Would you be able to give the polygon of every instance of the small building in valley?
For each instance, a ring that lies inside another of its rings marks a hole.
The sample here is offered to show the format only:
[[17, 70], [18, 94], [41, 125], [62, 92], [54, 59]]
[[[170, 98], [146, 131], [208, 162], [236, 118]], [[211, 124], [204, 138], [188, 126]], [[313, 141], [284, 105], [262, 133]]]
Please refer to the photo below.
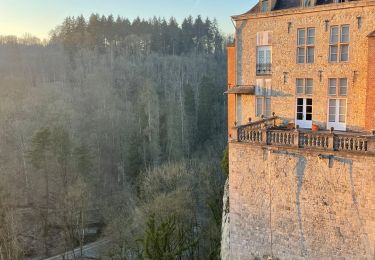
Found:
[[283, 259], [374, 259], [375, 239], [375, 0], [346, 1], [334, 0], [260, 0], [249, 12], [232, 17], [236, 29], [234, 42], [228, 45], [228, 124], [229, 158], [230, 259], [252, 259], [266, 256]]

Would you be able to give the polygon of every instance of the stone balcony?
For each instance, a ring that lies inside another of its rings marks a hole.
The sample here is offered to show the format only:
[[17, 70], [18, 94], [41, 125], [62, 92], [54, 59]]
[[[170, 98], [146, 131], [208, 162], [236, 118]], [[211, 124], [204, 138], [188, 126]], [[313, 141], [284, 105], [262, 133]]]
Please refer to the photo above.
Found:
[[338, 152], [347, 152], [375, 156], [375, 137], [373, 134], [362, 132], [341, 132], [332, 130], [314, 131], [302, 129], [290, 129], [276, 124], [278, 118], [274, 116], [270, 118], [251, 123], [237, 127], [237, 142], [270, 146], [301, 149], [305, 149]]

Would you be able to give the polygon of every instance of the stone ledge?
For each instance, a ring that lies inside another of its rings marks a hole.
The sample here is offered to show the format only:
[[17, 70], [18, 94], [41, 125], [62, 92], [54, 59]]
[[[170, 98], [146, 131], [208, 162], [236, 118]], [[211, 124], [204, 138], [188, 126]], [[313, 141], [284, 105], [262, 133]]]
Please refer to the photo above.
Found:
[[359, 153], [345, 151], [323, 150], [316, 149], [310, 148], [300, 148], [291, 146], [273, 145], [268, 145], [256, 143], [250, 143], [240, 142], [233, 140], [229, 140], [228, 143], [232, 143], [242, 145], [248, 145], [261, 148], [261, 149], [266, 150], [274, 150], [281, 151], [281, 150], [297, 152], [306, 154], [310, 155], [314, 155], [318, 156], [323, 154], [327, 156], [331, 155], [335, 156], [339, 156], [355, 158], [362, 158], [366, 157], [373, 158], [375, 157], [375, 153], [371, 153], [367, 152]]

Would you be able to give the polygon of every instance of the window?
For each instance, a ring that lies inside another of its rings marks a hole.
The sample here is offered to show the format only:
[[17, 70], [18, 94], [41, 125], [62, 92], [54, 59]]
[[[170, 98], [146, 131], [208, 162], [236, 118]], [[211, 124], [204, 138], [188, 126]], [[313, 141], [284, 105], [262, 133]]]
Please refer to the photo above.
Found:
[[298, 78], [296, 80], [296, 94], [299, 95], [312, 95], [313, 93], [313, 79], [308, 78], [304, 79]]
[[271, 98], [265, 98], [264, 101], [264, 114], [266, 117], [270, 117], [271, 115]]
[[263, 98], [261, 97], [257, 97], [256, 100], [256, 115], [257, 117], [261, 117], [263, 114]]
[[314, 63], [314, 47], [307, 47], [307, 63]]
[[259, 75], [267, 75], [272, 74], [272, 34], [273, 36], [272, 31], [260, 31], [262, 32], [257, 32], [257, 38], [256, 47], [257, 45], [256, 53], [257, 57], [256, 58], [256, 74]]
[[256, 100], [256, 115], [257, 117], [261, 117], [262, 115], [266, 117], [270, 117], [272, 113], [271, 112], [271, 98], [267, 97], [257, 97]]
[[305, 29], [298, 29], [298, 45], [305, 45]]
[[306, 82], [305, 93], [307, 95], [312, 95], [313, 93], [313, 80], [311, 79], [306, 79], [305, 82]]
[[337, 90], [336, 92], [337, 80], [335, 79], [329, 79], [329, 89], [328, 93], [330, 96], [335, 95], [336, 95]]
[[270, 117], [271, 115], [271, 107], [272, 83], [271, 79], [267, 79], [261, 78], [263, 79], [257, 79], [256, 82], [256, 87], [255, 91], [256, 99], [256, 108], [255, 106], [256, 111], [256, 115], [257, 117], [261, 117], [262, 115], [266, 117]]
[[345, 123], [346, 121], [346, 99], [340, 99], [339, 102], [339, 122], [341, 123]]
[[339, 88], [339, 96], [347, 96], [347, 91], [348, 83], [347, 78], [341, 78], [339, 82], [340, 83]]
[[349, 61], [348, 60], [349, 53], [347, 52], [349, 52], [349, 48], [348, 45], [341, 45], [340, 48], [340, 61], [345, 62]]
[[242, 125], [242, 96], [240, 95], [236, 95], [236, 117], [237, 125]]
[[328, 122], [327, 126], [328, 128], [332, 127], [337, 130], [341, 130], [346, 131], [346, 125], [347, 103], [347, 98], [346, 98], [348, 91], [348, 78], [329, 78], [328, 95], [329, 96], [328, 103]]
[[271, 53], [271, 46], [260, 46], [262, 47], [257, 47], [257, 58], [256, 71], [258, 75], [264, 75], [271, 74], [272, 70], [272, 66], [271, 61], [272, 60]]
[[329, 112], [328, 119], [330, 123], [338, 122], [339, 123], [345, 123], [346, 121], [346, 109], [347, 111], [346, 103], [346, 99], [330, 99], [329, 102]]
[[335, 122], [336, 114], [336, 100], [334, 99], [330, 99], [329, 102], [329, 122]]
[[341, 98], [335, 99], [337, 98], [333, 99], [329, 99], [328, 108], [328, 126], [333, 127], [338, 130], [345, 130], [346, 128], [345, 124], [346, 124], [347, 103], [347, 102], [346, 98]]
[[340, 78], [338, 79], [334, 78], [330, 78], [329, 80], [328, 89], [328, 95], [331, 96], [339, 96], [343, 97], [347, 96], [348, 86], [348, 82], [347, 78]]
[[297, 63], [304, 63], [305, 59], [305, 52], [304, 48], [298, 47], [297, 52]]
[[271, 96], [272, 94], [272, 80], [270, 79], [259, 78], [261, 79], [256, 79], [255, 95], [258, 96]]
[[299, 95], [303, 95], [304, 93], [304, 79], [297, 79], [296, 82], [296, 94]]
[[315, 28], [308, 28], [307, 31], [307, 44], [310, 45], [314, 45], [315, 41]]
[[267, 12], [268, 10], [268, 1], [262, 1], [261, 4], [261, 12]]
[[305, 0], [303, 1], [304, 7], [308, 7], [311, 6], [311, 0]]
[[338, 52], [338, 47], [336, 46], [330, 46], [330, 62], [337, 62]]
[[301, 28], [303, 29], [298, 29], [297, 34], [297, 63], [301, 64], [304, 63], [314, 63], [315, 41], [315, 28]]
[[330, 38], [329, 57], [329, 61], [334, 63], [339, 62], [348, 62], [349, 58], [349, 25], [343, 25], [341, 26], [332, 26], [330, 32]]

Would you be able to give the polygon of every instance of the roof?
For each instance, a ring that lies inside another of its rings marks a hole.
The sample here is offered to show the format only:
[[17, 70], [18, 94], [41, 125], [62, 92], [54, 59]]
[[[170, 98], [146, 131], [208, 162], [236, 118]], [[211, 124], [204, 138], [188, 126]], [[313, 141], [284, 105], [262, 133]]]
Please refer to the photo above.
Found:
[[247, 12], [244, 14], [258, 13], [259, 11], [259, 1], [256, 5]]
[[273, 10], [281, 10], [295, 8], [299, 7], [301, 4], [300, 0], [277, 0], [275, 7]]
[[333, 3], [333, 0], [317, 0], [316, 3], [316, 5], [321, 5]]
[[[276, 0], [276, 2], [272, 11], [276, 11], [290, 9], [295, 9], [301, 7], [301, 0]], [[260, 2], [259, 2], [255, 5], [248, 11], [243, 14], [232, 16], [233, 17], [239, 17], [243, 15], [260, 13], [260, 7], [259, 9]], [[315, 6], [317, 6], [329, 4], [334, 3], [334, 0], [316, 0], [315, 2]], [[315, 1], [311, 0], [311, 3]], [[270, 1], [272, 0], [267, 0]]]
[[255, 86], [251, 85], [252, 86], [237, 86], [229, 89], [224, 93], [227, 94], [243, 94], [254, 95], [255, 93]]

